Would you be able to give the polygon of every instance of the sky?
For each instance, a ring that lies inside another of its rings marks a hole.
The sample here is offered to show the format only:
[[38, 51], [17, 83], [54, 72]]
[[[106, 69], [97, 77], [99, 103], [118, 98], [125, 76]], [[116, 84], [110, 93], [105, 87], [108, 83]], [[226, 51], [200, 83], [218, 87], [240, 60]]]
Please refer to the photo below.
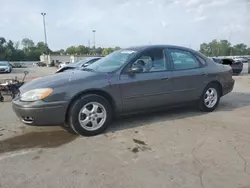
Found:
[[96, 46], [107, 47], [113, 47], [117, 46], [124, 47], [153, 44], [168, 44], [179, 45], [198, 49], [200, 44], [204, 42], [209, 42], [214, 39], [227, 39], [233, 44], [240, 43], [244, 43], [250, 46], [250, 0], [38, 0], [0, 0], [0, 36], [15, 41], [20, 41], [24, 38], [30, 38], [35, 42], [44, 41], [43, 22], [41, 12], [46, 12], [46, 24], [48, 43], [50, 49], [55, 50], [64, 49], [72, 45], [83, 45], [88, 46], [89, 42], [93, 47], [93, 34], [92, 30], [96, 30], [95, 36]]

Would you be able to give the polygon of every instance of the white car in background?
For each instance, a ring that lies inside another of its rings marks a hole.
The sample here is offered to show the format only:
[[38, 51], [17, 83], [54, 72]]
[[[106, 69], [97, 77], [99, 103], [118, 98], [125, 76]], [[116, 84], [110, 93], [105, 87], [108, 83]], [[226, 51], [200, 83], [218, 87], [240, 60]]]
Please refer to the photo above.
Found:
[[12, 69], [11, 65], [7, 62], [3, 61], [1, 62], [0, 60], [0, 73], [11, 73]]
[[68, 65], [70, 62], [63, 62], [59, 64], [58, 68], [60, 69]]
[[82, 60], [72, 63], [66, 65], [60, 68], [56, 71], [56, 73], [63, 72], [69, 70], [82, 68], [86, 67], [91, 64], [100, 59], [102, 58], [100, 57], [93, 57], [89, 58]]

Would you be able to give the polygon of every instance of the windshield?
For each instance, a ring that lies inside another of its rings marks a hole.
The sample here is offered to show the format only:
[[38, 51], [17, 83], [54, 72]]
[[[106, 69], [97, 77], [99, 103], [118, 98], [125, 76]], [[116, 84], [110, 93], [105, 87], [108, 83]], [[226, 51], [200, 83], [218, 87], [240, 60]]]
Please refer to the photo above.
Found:
[[130, 50], [118, 50], [104, 57], [99, 60], [88, 66], [88, 69], [92, 69], [93, 71], [102, 72], [110, 72], [114, 71], [119, 68], [132, 56], [136, 53], [136, 51]]
[[72, 63], [74, 66], [79, 66], [84, 63], [85, 63], [90, 59], [86, 59], [82, 60]]
[[73, 65], [78, 67], [82, 66], [82, 65], [87, 63], [90, 64], [100, 59], [98, 58], [89, 58], [87, 59], [81, 60], [77, 62], [73, 63]]
[[7, 66], [8, 64], [4, 62], [0, 62], [0, 66]]

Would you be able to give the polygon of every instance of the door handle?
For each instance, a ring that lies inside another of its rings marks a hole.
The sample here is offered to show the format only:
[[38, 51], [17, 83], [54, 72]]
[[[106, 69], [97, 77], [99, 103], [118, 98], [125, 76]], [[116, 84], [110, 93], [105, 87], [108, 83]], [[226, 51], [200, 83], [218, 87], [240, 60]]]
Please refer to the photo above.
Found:
[[169, 80], [171, 78], [169, 77], [165, 77], [161, 78], [161, 80]]
[[200, 75], [205, 76], [208, 74], [204, 72], [203, 72], [201, 73], [200, 74]]

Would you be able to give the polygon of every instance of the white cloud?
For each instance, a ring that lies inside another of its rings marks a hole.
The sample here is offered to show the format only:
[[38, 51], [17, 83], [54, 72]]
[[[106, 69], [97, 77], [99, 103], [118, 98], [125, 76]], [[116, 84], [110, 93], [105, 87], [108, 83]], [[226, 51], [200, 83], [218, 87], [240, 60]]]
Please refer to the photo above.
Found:
[[151, 40], [152, 44], [159, 43], [170, 43], [189, 46], [198, 46], [201, 42], [211, 40], [218, 36], [221, 38], [228, 37], [228, 31], [231, 30], [238, 34], [233, 37], [234, 42], [245, 40], [250, 46], [250, 26], [248, 26], [250, 22], [250, 7], [247, 0], [145, 0], [110, 0], [106, 1], [102, 0], [75, 0], [55, 1], [43, 0], [39, 1], [25, 0], [20, 1], [14, 0], [10, 0], [1, 2], [1, 9], [0, 14], [1, 20], [0, 24], [1, 30], [1, 35], [7, 39], [20, 40], [24, 37], [28, 37], [34, 40], [35, 42], [43, 40], [43, 31], [42, 18], [40, 14], [43, 11], [47, 13], [46, 20], [46, 24], [48, 32], [49, 45], [54, 49], [65, 48], [70, 45], [87, 44], [88, 40], [92, 40], [92, 29], [96, 29], [96, 44], [103, 46], [126, 46], [144, 44]]
[[161, 24], [163, 28], [166, 28], [167, 27], [167, 23], [165, 21], [161, 21]]
[[207, 19], [207, 16], [202, 16], [194, 18], [193, 22], [199, 22], [203, 21]]

